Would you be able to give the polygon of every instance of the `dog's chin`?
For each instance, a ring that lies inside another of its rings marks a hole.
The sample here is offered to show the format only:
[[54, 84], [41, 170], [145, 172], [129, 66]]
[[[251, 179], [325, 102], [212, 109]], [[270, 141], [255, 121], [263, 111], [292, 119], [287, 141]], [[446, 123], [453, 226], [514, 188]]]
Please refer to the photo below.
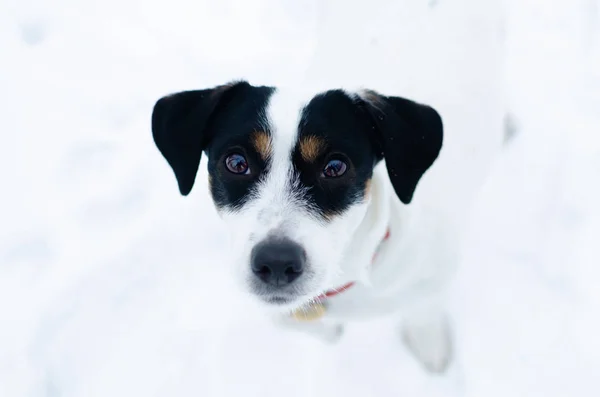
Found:
[[301, 307], [306, 300], [299, 297], [275, 296], [260, 296], [259, 299], [262, 307], [269, 311], [284, 313], [292, 312]]
[[268, 311], [283, 313], [291, 313], [305, 305], [314, 299], [314, 295], [288, 295], [266, 294], [256, 295], [259, 301], [261, 306]]

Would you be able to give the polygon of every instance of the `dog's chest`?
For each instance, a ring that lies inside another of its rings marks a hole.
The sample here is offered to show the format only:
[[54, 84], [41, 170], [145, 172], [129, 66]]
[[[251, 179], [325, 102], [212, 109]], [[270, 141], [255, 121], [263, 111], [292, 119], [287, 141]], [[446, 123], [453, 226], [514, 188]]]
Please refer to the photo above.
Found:
[[[312, 302], [298, 309], [292, 313], [291, 317], [298, 322], [311, 322], [330, 318], [351, 316], [352, 317], [361, 312], [364, 308], [373, 306], [370, 301], [377, 295], [371, 286], [355, 281], [349, 281], [316, 297]], [[382, 249], [388, 242], [391, 235], [389, 227], [388, 227], [385, 234], [373, 252], [370, 265], [368, 267], [368, 271], [373, 271], [380, 264], [385, 262], [379, 255]]]

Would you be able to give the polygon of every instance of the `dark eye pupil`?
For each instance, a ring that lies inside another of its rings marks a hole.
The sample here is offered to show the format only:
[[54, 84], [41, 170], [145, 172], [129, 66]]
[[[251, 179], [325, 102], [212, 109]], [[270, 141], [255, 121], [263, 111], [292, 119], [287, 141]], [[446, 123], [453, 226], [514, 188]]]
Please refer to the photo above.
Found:
[[324, 175], [328, 177], [335, 177], [340, 176], [345, 172], [347, 167], [345, 163], [343, 161], [339, 160], [332, 160], [328, 162], [323, 171]]
[[333, 172], [337, 172], [336, 173], [340, 171], [342, 167], [342, 165], [340, 161], [333, 161], [328, 164], [328, 168]]
[[247, 172], [248, 166], [246, 159], [242, 155], [234, 154], [227, 157], [226, 161], [226, 165], [229, 171], [236, 174], [241, 174]]

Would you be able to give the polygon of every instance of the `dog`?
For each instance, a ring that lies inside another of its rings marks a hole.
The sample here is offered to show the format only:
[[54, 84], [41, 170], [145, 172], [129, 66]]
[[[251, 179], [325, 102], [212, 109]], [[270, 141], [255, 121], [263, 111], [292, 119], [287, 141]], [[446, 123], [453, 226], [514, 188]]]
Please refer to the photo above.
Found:
[[180, 193], [185, 196], [192, 191], [203, 153], [208, 158], [209, 190], [217, 212], [230, 231], [235, 258], [231, 267], [240, 287], [264, 307], [279, 324], [312, 334], [330, 343], [339, 340], [348, 321], [390, 314], [402, 314], [401, 335], [409, 350], [431, 372], [444, 372], [452, 359], [452, 336], [443, 301], [443, 291], [455, 268], [456, 230], [448, 220], [448, 211], [435, 203], [445, 202], [437, 196], [443, 195], [441, 183], [432, 178], [429, 190], [420, 193], [420, 186], [435, 169], [444, 145], [444, 122], [439, 112], [432, 107], [404, 97], [388, 95], [368, 89], [352, 90], [337, 88], [316, 92], [285, 87], [260, 86], [241, 80], [209, 88], [179, 92], [162, 97], [155, 103], [152, 113], [152, 134], [156, 146], [173, 171]]

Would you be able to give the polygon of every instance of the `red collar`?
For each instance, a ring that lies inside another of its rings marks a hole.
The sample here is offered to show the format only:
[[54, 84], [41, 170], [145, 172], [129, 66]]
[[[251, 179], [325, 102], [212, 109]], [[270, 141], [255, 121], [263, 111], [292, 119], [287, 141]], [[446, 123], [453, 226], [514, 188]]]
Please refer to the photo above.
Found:
[[[345, 284], [340, 287], [329, 290], [315, 298], [316, 301], [321, 301], [325, 299], [339, 294], [343, 292], [352, 287], [356, 283], [353, 281]], [[373, 263], [377, 255], [381, 243], [389, 239], [390, 235], [390, 229], [388, 228], [380, 244], [377, 248], [373, 256], [372, 261]]]

